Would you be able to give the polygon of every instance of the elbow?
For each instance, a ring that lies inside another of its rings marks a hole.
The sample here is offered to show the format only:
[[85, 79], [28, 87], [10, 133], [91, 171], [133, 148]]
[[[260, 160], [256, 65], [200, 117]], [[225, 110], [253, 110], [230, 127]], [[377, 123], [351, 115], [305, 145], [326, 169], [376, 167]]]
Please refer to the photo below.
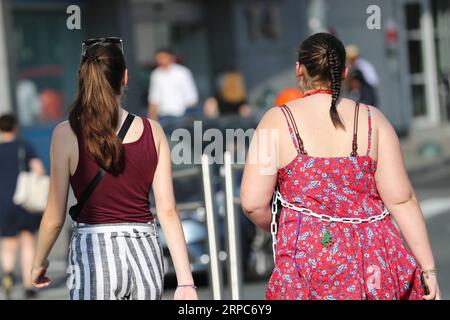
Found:
[[242, 208], [245, 214], [250, 217], [250, 216], [254, 216], [259, 212], [260, 212], [262, 208], [256, 204], [246, 203], [243, 202], [242, 204]]
[[168, 219], [172, 219], [174, 218], [179, 219], [179, 213], [177, 208], [175, 207], [171, 207], [169, 208], [164, 208], [159, 210], [158, 213], [158, 218], [161, 220]]
[[59, 232], [63, 229], [65, 220], [59, 219], [50, 219], [45, 217], [45, 214], [41, 222], [41, 227], [46, 228], [44, 229], [50, 232]]
[[393, 206], [399, 206], [406, 205], [412, 203], [417, 203], [417, 198], [414, 192], [412, 191], [411, 191], [407, 193], [407, 194], [400, 198], [394, 200], [392, 203]]
[[251, 217], [256, 215], [263, 210], [265, 206], [263, 205], [255, 199], [251, 197], [246, 196], [246, 194], [242, 192], [241, 197], [241, 205], [244, 212], [248, 217]]

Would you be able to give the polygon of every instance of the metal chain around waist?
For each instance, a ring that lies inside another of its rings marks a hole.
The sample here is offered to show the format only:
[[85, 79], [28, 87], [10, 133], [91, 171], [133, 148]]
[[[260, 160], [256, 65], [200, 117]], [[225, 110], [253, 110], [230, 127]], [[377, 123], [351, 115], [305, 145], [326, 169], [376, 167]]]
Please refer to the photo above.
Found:
[[272, 240], [274, 259], [275, 261], [275, 255], [276, 237], [278, 230], [278, 226], [276, 221], [276, 217], [278, 212], [278, 199], [282, 206], [289, 209], [299, 212], [308, 216], [311, 216], [325, 222], [334, 222], [350, 224], [354, 224], [371, 223], [382, 220], [391, 213], [385, 209], [381, 214], [369, 217], [370, 218], [358, 218], [360, 217], [344, 218], [334, 217], [324, 214], [320, 214], [316, 213], [311, 210], [306, 208], [302, 208], [298, 207], [287, 201], [283, 198], [280, 192], [277, 189], [274, 193], [272, 203], [272, 213], [271, 230]]

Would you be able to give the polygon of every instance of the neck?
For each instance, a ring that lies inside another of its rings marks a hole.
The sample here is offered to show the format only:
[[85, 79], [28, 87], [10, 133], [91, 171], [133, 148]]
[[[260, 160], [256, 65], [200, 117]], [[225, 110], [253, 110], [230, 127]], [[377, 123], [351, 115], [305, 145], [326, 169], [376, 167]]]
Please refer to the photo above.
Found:
[[326, 86], [319, 86], [321, 87], [309, 88], [305, 88], [304, 91], [305, 94], [312, 92], [319, 91], [331, 91], [331, 88]]
[[317, 88], [313, 89], [305, 90], [303, 94], [304, 94], [304, 97], [306, 97], [318, 94], [331, 94], [332, 92], [330, 88], [323, 87], [325, 88]]
[[16, 135], [15, 133], [11, 133], [7, 132], [9, 133], [1, 133], [0, 137], [3, 142], [11, 142], [15, 140], [16, 139]]
[[120, 127], [124, 120], [127, 115], [127, 113], [125, 109], [124, 109], [119, 105], [118, 115], [118, 119], [117, 128], [121, 128]]

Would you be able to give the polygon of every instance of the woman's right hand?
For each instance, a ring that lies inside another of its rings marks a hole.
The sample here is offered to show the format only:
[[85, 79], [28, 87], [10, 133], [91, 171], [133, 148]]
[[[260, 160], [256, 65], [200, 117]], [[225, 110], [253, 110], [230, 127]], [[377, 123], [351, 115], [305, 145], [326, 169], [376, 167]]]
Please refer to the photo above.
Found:
[[441, 300], [441, 294], [438, 283], [437, 279], [437, 275], [432, 274], [423, 277], [428, 288], [430, 293], [428, 295], [424, 295], [423, 298], [425, 300]]
[[46, 275], [47, 270], [49, 265], [49, 262], [47, 258], [41, 266], [34, 266], [32, 270], [31, 277], [32, 285], [37, 288], [42, 288], [47, 287], [50, 285], [51, 281]]

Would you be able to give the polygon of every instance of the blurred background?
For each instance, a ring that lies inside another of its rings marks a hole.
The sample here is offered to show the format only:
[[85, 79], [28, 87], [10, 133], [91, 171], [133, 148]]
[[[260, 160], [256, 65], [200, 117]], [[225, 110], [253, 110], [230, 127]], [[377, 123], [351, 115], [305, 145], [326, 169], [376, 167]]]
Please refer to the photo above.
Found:
[[[48, 170], [50, 137], [55, 125], [65, 119], [76, 92], [78, 68], [83, 40], [96, 37], [115, 36], [122, 37], [130, 78], [124, 106], [135, 114], [146, 115], [150, 73], [157, 67], [155, 56], [160, 48], [171, 47], [178, 63], [191, 70], [198, 93], [198, 102], [185, 116], [163, 124], [168, 137], [174, 129], [181, 127], [193, 131], [193, 120], [203, 120], [203, 129], [216, 128], [224, 132], [228, 128], [254, 128], [259, 118], [270, 107], [298, 96], [294, 69], [297, 49], [302, 40], [312, 33], [323, 31], [334, 33], [350, 48], [349, 64], [359, 60], [371, 64], [377, 77], [371, 77], [363, 67], [346, 85], [346, 96], [371, 99], [376, 107], [380, 108], [393, 124], [401, 138], [406, 164], [423, 207], [437, 261], [444, 297], [450, 297], [450, 154], [450, 2], [446, 0], [258, 0], [69, 0], [0, 0], [0, 114], [15, 113], [19, 119], [22, 136], [32, 143]], [[209, 263], [202, 180], [198, 165], [174, 165], [176, 198], [179, 204], [196, 278], [200, 286], [200, 298], [212, 299], [211, 287], [207, 276]], [[270, 236], [257, 230], [240, 213], [242, 270], [244, 279], [242, 294], [244, 299], [262, 299], [272, 265]], [[50, 272], [54, 279], [52, 287], [42, 291], [38, 297], [44, 299], [67, 299], [65, 279], [67, 247], [70, 225], [69, 221], [52, 254]], [[234, 113], [220, 115], [209, 107], [224, 83], [224, 75], [231, 70], [239, 75], [246, 108]], [[213, 168], [215, 210], [221, 220], [226, 216], [222, 167]], [[71, 14], [66, 11], [69, 5], [77, 5], [81, 11], [80, 29], [69, 30], [66, 23]], [[174, 282], [170, 261], [167, 257], [166, 298], [171, 298]], [[220, 258], [226, 264], [226, 230], [220, 230]], [[368, 22], [374, 13], [372, 5], [379, 7], [379, 27]], [[240, 172], [237, 168], [234, 178], [236, 199], [239, 193]], [[22, 299], [21, 293], [18, 289], [13, 298]], [[235, 209], [240, 212], [237, 200]]]

